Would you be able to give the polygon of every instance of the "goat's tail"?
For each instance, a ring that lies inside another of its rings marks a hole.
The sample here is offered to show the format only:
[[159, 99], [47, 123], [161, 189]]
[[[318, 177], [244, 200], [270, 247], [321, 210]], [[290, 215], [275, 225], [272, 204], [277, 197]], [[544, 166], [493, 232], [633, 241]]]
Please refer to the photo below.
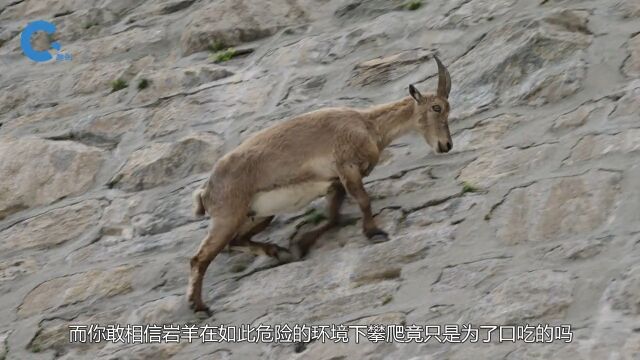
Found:
[[193, 211], [196, 216], [201, 216], [205, 215], [205, 208], [203, 203], [202, 196], [204, 189], [201, 188], [196, 190], [193, 193]]

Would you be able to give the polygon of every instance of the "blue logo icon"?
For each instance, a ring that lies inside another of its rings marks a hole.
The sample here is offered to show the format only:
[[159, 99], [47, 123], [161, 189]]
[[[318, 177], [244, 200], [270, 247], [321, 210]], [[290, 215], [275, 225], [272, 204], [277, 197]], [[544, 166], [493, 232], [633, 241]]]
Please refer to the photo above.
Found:
[[[54, 58], [48, 50], [40, 51], [34, 49], [31, 43], [31, 38], [34, 33], [38, 31], [42, 31], [50, 35], [54, 35], [56, 28], [54, 24], [43, 20], [40, 20], [29, 23], [21, 33], [21, 47], [25, 55], [32, 60], [36, 62], [46, 62]], [[71, 55], [67, 54], [61, 53], [61, 46], [59, 42], [52, 42], [50, 45], [52, 49], [56, 50], [56, 60], [60, 61], [71, 60]]]

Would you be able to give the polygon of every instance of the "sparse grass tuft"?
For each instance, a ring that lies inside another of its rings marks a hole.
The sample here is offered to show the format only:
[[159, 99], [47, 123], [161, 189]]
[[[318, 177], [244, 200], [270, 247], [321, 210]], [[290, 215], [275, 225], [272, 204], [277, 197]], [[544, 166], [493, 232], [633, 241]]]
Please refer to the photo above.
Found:
[[393, 296], [392, 295], [389, 295], [385, 296], [382, 300], [382, 305], [385, 305], [389, 303], [393, 300]]
[[111, 82], [112, 88], [112, 92], [116, 92], [123, 89], [127, 88], [128, 86], [127, 82], [124, 79], [120, 78], [115, 80]]
[[96, 21], [88, 21], [88, 22], [84, 24], [84, 28], [86, 29], [90, 29], [92, 27], [99, 25]]
[[322, 212], [314, 208], [312, 209], [311, 209], [306, 213], [304, 215], [306, 222], [316, 225], [323, 221], [327, 219], [326, 215]]
[[407, 10], [414, 11], [418, 9], [422, 6], [422, 1], [420, 0], [411, 0], [405, 4], [405, 7]]
[[208, 49], [209, 51], [214, 53], [222, 51], [230, 47], [222, 40], [216, 39], [211, 43], [209, 44]]
[[462, 192], [463, 194], [473, 192], [478, 192], [479, 190], [478, 188], [471, 184], [465, 181], [465, 182], [462, 183]]
[[232, 48], [228, 48], [228, 49], [221, 51], [218, 52], [212, 55], [213, 57], [213, 61], [217, 63], [225, 62], [230, 60], [237, 55], [237, 54], [236, 50]]
[[150, 83], [149, 79], [143, 78], [141, 79], [140, 79], [137, 86], [138, 90], [143, 90], [149, 87]]

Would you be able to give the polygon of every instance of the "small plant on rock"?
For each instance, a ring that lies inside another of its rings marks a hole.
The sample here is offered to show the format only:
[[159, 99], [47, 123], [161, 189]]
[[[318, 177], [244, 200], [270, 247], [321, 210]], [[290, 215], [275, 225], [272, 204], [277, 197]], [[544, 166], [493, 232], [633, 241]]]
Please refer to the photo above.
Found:
[[465, 182], [462, 183], [462, 192], [463, 194], [468, 193], [478, 192], [479, 190], [478, 188], [471, 184], [465, 181]]
[[129, 86], [128, 85], [127, 82], [123, 79], [122, 78], [118, 78], [111, 83], [112, 89], [112, 93], [124, 89]]
[[393, 296], [391, 295], [386, 295], [382, 300], [382, 305], [385, 305], [389, 303], [393, 300]]
[[214, 53], [222, 51], [228, 48], [228, 47], [224, 41], [222, 40], [217, 39], [213, 41], [213, 42], [209, 44], [208, 49], [209, 51]]
[[213, 55], [213, 61], [217, 63], [225, 62], [230, 60], [237, 55], [236, 49], [230, 48], [223, 51], [220, 51]]
[[422, 1], [420, 0], [411, 0], [405, 4], [405, 8], [408, 10], [413, 11], [419, 9], [422, 5]]
[[144, 78], [140, 79], [137, 86], [138, 90], [142, 90], [146, 89], [150, 85], [150, 81], [148, 79]]
[[84, 28], [87, 29], [89, 29], [95, 26], [100, 25], [95, 21], [88, 21], [88, 22], [84, 24]]
[[315, 225], [316, 225], [327, 219], [326, 215], [321, 211], [318, 210], [314, 208], [313, 208], [307, 212], [304, 216], [306, 221]]

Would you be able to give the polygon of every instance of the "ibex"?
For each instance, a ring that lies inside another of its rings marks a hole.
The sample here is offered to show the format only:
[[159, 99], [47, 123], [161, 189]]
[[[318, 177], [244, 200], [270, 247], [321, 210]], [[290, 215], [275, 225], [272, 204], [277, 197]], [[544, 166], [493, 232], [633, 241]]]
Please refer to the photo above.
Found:
[[423, 95], [412, 85], [408, 86], [410, 95], [398, 101], [365, 109], [342, 108], [326, 108], [301, 115], [256, 133], [218, 160], [207, 182], [194, 192], [195, 214], [200, 215], [209, 214], [213, 220], [210, 231], [191, 260], [191, 271], [187, 296], [192, 310], [210, 313], [202, 298], [202, 281], [207, 268], [216, 255], [227, 246], [272, 256], [282, 261], [293, 259], [292, 252], [276, 245], [251, 241], [251, 237], [265, 229], [275, 215], [299, 210], [316, 198], [327, 194], [328, 222], [304, 235], [295, 247], [296, 256], [301, 257], [322, 233], [338, 224], [340, 208], [346, 193], [355, 199], [363, 215], [363, 234], [373, 242], [388, 241], [388, 234], [378, 227], [372, 213], [369, 197], [363, 185], [363, 177], [367, 176], [377, 164], [381, 151], [395, 139], [413, 130], [421, 134], [436, 154], [452, 150], [452, 141], [448, 125], [449, 105], [448, 101], [451, 85], [449, 73], [438, 58], [434, 56], [438, 69], [438, 86], [436, 95]]

